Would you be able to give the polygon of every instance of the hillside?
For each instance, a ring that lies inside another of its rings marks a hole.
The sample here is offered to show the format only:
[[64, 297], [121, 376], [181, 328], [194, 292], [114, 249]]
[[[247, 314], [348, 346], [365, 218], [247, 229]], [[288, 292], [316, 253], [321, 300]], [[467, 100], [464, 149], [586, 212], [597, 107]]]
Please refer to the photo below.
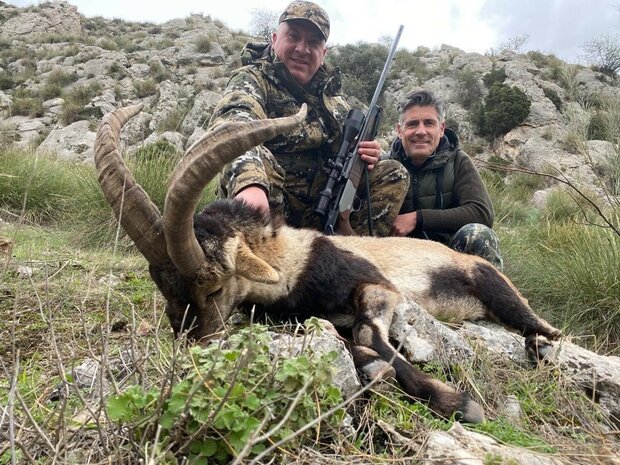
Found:
[[[5, 143], [11, 141], [23, 148], [33, 148], [39, 153], [52, 152], [69, 159], [89, 161], [98, 119], [113, 108], [139, 102], [145, 103], [145, 111], [124, 131], [123, 142], [129, 147], [166, 140], [182, 151], [200, 136], [232, 70], [239, 65], [239, 52], [249, 38], [242, 34], [229, 31], [218, 20], [197, 15], [159, 25], [130, 23], [83, 17], [75, 8], [61, 1], [26, 9], [0, 5], [0, 102], [2, 135]], [[396, 58], [392, 75], [383, 98], [387, 119], [383, 127], [386, 147], [393, 134], [389, 130], [395, 123], [395, 106], [413, 87], [422, 86], [435, 91], [449, 102], [448, 124], [456, 129], [466, 150], [482, 159], [498, 159], [539, 171], [558, 170], [571, 180], [591, 186], [599, 195], [604, 187], [617, 195], [619, 166], [616, 141], [620, 118], [620, 90], [615, 77], [580, 66], [567, 64], [550, 55], [534, 52], [523, 55], [505, 49], [492, 56], [468, 53], [446, 45], [435, 51], [422, 47], [415, 51], [401, 50]], [[491, 139], [479, 137], [473, 110], [488, 94], [492, 79], [523, 91], [531, 102], [529, 116], [512, 130]], [[344, 63], [339, 49], [327, 52], [334, 64]], [[355, 84], [345, 76], [345, 90], [355, 91]], [[343, 71], [352, 75], [360, 69], [343, 67]]]

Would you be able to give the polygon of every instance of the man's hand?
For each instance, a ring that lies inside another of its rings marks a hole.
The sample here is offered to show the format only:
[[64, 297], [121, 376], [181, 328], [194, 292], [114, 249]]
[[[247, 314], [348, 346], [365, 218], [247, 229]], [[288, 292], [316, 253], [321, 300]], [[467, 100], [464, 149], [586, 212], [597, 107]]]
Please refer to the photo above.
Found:
[[415, 230], [417, 222], [417, 212], [405, 213], [407, 214], [398, 215], [395, 220], [390, 234], [393, 236], [406, 236], [410, 233]]
[[248, 205], [264, 213], [269, 212], [269, 205], [267, 195], [263, 188], [255, 185], [251, 185], [242, 190], [235, 196], [235, 200], [242, 200]]
[[361, 158], [367, 163], [368, 169], [370, 172], [379, 161], [381, 154], [381, 150], [380, 146], [378, 142], [373, 140], [374, 141], [361, 141], [359, 144], [359, 148], [358, 152]]

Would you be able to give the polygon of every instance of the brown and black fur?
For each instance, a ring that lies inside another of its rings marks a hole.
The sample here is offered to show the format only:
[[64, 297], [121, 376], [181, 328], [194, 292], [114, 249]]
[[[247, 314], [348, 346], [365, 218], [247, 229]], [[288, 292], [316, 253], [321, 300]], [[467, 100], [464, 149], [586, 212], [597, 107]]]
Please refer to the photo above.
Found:
[[[551, 349], [550, 340], [558, 338], [561, 333], [536, 315], [508, 278], [481, 258], [458, 253], [440, 244], [416, 239], [326, 236], [316, 231], [288, 227], [281, 219], [262, 214], [240, 202], [229, 200], [214, 201], [195, 217], [190, 216], [204, 187], [225, 164], [250, 148], [299, 123], [304, 117], [303, 110], [297, 116], [267, 121], [244, 123], [217, 128], [189, 150], [173, 174], [163, 215], [145, 197], [125, 167], [116, 148], [120, 127], [140, 108], [132, 107], [106, 116], [96, 143], [96, 160], [104, 193], [139, 249], [149, 261], [151, 275], [167, 302], [166, 311], [176, 337], [186, 332], [195, 342], [217, 337], [234, 308], [246, 305], [258, 305], [267, 311], [279, 314], [323, 317], [350, 335], [349, 346], [357, 367], [371, 377], [383, 375], [388, 362], [392, 363], [394, 376], [412, 398], [426, 400], [437, 413], [447, 417], [458, 412], [465, 421], [479, 422], [484, 420], [483, 409], [466, 395], [419, 371], [389, 344], [388, 333], [396, 307], [407, 301], [415, 301], [436, 315], [448, 305], [459, 318], [489, 318], [500, 322], [525, 336], [529, 352], [540, 357]], [[119, 215], [122, 195], [137, 197], [127, 208], [146, 211], [138, 222]], [[466, 315], [462, 309], [471, 307], [472, 300], [477, 303], [475, 311]], [[123, 190], [127, 184], [133, 186], [131, 191]]]

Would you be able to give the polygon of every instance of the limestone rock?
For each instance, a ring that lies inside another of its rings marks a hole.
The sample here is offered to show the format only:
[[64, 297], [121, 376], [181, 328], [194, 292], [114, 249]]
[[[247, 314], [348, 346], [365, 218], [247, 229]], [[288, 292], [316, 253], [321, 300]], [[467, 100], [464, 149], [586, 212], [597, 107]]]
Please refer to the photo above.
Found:
[[19, 37], [27, 37], [32, 38], [33, 35], [42, 34], [53, 34], [69, 36], [80, 36], [82, 33], [82, 26], [81, 17], [76, 7], [64, 1], [62, 2], [47, 2], [42, 4], [39, 9], [22, 13], [9, 19], [0, 26], [0, 36], [11, 39]]
[[436, 431], [430, 433], [425, 443], [419, 459], [421, 465], [443, 464], [458, 465], [484, 465], [490, 463], [508, 463], [516, 465], [562, 465], [566, 463], [557, 458], [543, 455], [520, 448], [503, 445], [488, 436], [475, 432], [466, 430], [459, 423], [455, 423], [448, 432]]
[[78, 121], [66, 127], [52, 130], [44, 141], [37, 149], [37, 153], [46, 153], [55, 154], [61, 159], [83, 162], [94, 162], [94, 144], [96, 133], [90, 129], [90, 125], [88, 121]]

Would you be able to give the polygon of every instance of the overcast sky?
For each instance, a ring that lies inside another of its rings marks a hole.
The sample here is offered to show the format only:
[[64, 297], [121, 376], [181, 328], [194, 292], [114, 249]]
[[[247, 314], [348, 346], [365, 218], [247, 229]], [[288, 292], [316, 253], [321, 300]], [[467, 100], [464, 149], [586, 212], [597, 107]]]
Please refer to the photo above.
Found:
[[[359, 41], [372, 42], [385, 35], [394, 36], [400, 24], [405, 26], [400, 44], [412, 51], [421, 45], [433, 48], [445, 43], [466, 51], [484, 53], [516, 37], [529, 36], [521, 51], [534, 50], [554, 54], [568, 62], [579, 62], [582, 46], [586, 41], [605, 35], [620, 36], [620, 0], [441, 0], [316, 0], [329, 14], [333, 28], [328, 44], [345, 44]], [[172, 19], [185, 17], [192, 13], [201, 13], [222, 21], [233, 30], [248, 30], [253, 9], [267, 9], [279, 12], [288, 4], [288, 0], [69, 0], [83, 15], [160, 23]], [[29, 0], [7, 0], [11, 5], [25, 6], [40, 2]]]

